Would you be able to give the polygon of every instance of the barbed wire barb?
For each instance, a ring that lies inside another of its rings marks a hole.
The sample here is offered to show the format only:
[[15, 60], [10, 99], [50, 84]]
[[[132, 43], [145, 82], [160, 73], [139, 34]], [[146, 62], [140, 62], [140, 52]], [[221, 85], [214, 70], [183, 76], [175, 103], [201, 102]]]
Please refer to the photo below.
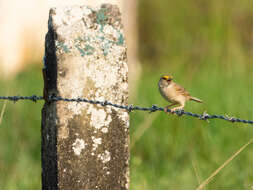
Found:
[[[164, 111], [164, 108], [158, 106], [154, 104], [150, 107], [142, 107], [131, 105], [133, 104], [127, 105], [121, 105], [112, 103], [106, 100], [105, 101], [91, 100], [84, 98], [66, 98], [54, 96], [50, 96], [47, 98], [42, 97], [44, 96], [31, 95], [33, 96], [0, 96], [0, 100], [4, 100], [13, 101], [14, 103], [21, 100], [29, 100], [35, 103], [42, 100], [47, 99], [47, 101], [51, 102], [52, 101], [59, 101], [74, 102], [81, 103], [81, 102], [93, 104], [97, 104], [103, 106], [110, 106], [115, 107], [121, 109], [127, 110], [129, 113], [136, 110], [137, 111], [149, 111], [149, 113], [152, 113], [158, 111]], [[202, 114], [198, 114], [189, 112], [182, 110], [178, 110], [173, 112], [169, 109], [167, 109], [167, 112], [175, 114], [179, 116], [186, 115], [200, 119], [200, 120], [204, 120], [208, 122], [209, 119], [220, 119], [228, 121], [233, 123], [238, 122], [244, 123], [247, 124], [253, 124], [253, 120], [247, 120], [233, 117], [229, 117], [228, 115], [223, 116], [221, 115], [208, 115], [206, 111]]]
[[209, 122], [208, 117], [209, 119], [209, 113], [208, 115], [207, 111], [204, 111], [200, 118], [198, 119], [206, 121], [208, 124]]

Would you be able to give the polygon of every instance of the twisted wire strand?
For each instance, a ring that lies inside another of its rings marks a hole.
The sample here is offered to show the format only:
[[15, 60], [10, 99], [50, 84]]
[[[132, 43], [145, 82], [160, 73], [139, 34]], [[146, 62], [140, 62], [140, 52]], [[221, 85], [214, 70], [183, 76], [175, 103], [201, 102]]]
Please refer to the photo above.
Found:
[[[103, 101], [91, 100], [84, 98], [67, 98], [52, 96], [50, 96], [46, 99], [49, 101], [55, 101], [76, 102], [83, 102], [93, 104], [97, 104], [103, 106], [110, 106], [126, 110], [130, 112], [137, 110], [138, 111], [149, 111], [149, 113], [152, 113], [158, 111], [164, 111], [164, 108], [153, 105], [150, 107], [143, 107], [131, 105], [121, 105], [112, 103], [108, 101]], [[205, 112], [202, 114], [198, 114], [189, 112], [182, 110], [178, 110], [174, 112], [173, 113], [179, 116], [186, 115], [194, 117], [203, 120], [216, 119], [220, 119], [228, 121], [233, 123], [238, 122], [248, 124], [253, 124], [253, 120], [247, 120], [238, 118], [219, 115], [210, 115]], [[29, 100], [33, 102], [38, 102], [36, 101], [44, 100], [44, 96], [31, 95], [33, 96], [0, 96], [0, 100], [6, 100], [16, 102], [20, 100]], [[171, 113], [173, 112], [169, 109], [166, 111]]]

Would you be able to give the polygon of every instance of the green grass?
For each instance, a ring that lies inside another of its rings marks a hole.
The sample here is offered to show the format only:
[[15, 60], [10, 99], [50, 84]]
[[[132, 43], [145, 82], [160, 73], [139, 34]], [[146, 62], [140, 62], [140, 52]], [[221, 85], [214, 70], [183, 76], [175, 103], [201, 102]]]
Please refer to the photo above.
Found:
[[[193, 112], [225, 115], [253, 119], [253, 93], [252, 89], [253, 79], [252, 53], [253, 47], [252, 35], [253, 29], [250, 25], [253, 15], [249, 9], [252, 5], [252, 1], [244, 1], [239, 4], [235, 1], [185, 1], [181, 0], [175, 1], [167, 1], [159, 0], [155, 2], [140, 0], [140, 50], [142, 63], [145, 67], [138, 88], [138, 98], [134, 98], [136, 104], [143, 106], [155, 104], [162, 106], [169, 105], [160, 95], [157, 89], [157, 82], [162, 74], [172, 74], [176, 81], [187, 89], [193, 95], [203, 100], [205, 104], [198, 104], [194, 102], [187, 103], [185, 110]], [[249, 125], [230, 123], [220, 120], [212, 120], [208, 123], [197, 119], [186, 116], [181, 117], [168, 115], [164, 113], [151, 113], [156, 115], [154, 119], [150, 121], [150, 114], [138, 112], [131, 114], [131, 138], [135, 143], [131, 151], [131, 189], [195, 189], [198, 185], [198, 180], [202, 181], [208, 177], [236, 151], [253, 137], [253, 128]], [[253, 185], [253, 173], [251, 169], [253, 155], [251, 145], [219, 173], [205, 189], [250, 189]], [[135, 135], [144, 129], [146, 129], [142, 136], [136, 142]]]
[[[40, 166], [40, 146], [41, 142], [40, 135], [41, 110], [42, 106], [42, 102], [37, 103], [20, 101], [16, 103], [7, 102], [2, 122], [0, 125], [0, 183], [1, 189], [11, 190], [39, 189], [41, 181], [40, 176], [41, 171]], [[17, 76], [14, 80], [0, 81], [0, 87], [1, 85], [0, 94], [3, 95], [29, 95], [36, 94], [41, 95], [43, 87], [41, 72], [40, 67], [34, 67], [29, 69], [25, 72]], [[2, 108], [4, 103], [1, 100], [0, 105], [0, 111]]]
[[[147, 113], [137, 112], [131, 113], [131, 127], [132, 141], [135, 141], [134, 137], [140, 126], [147, 129], [140, 139], [137, 141], [131, 151], [131, 179], [132, 189], [195, 189], [198, 185], [198, 181], [193, 168], [197, 166], [197, 171], [201, 181], [208, 177], [214, 171], [227, 159], [253, 136], [253, 129], [250, 125], [231, 123], [220, 120], [210, 120], [209, 123], [187, 116], [180, 117], [161, 113], [151, 113], [157, 115], [149, 126], [141, 125], [149, 119], [151, 115]], [[195, 74], [190, 77], [192, 70], [190, 69], [181, 74], [181, 69], [174, 69], [169, 73], [175, 73], [175, 80], [188, 89], [192, 95], [196, 96], [204, 100], [205, 104], [200, 104], [193, 102], [188, 102], [184, 110], [200, 113], [206, 111], [210, 114], [219, 114], [251, 119], [253, 118], [252, 102], [253, 92], [250, 87], [252, 83], [252, 77], [243, 73], [236, 77], [231, 77], [227, 74], [222, 73], [217, 66], [217, 68], [205, 70], [203, 67]], [[210, 184], [207, 189], [225, 189], [229, 188], [242, 189], [247, 189], [252, 185], [253, 175], [251, 168], [253, 155], [250, 146], [242, 153], [237, 158], [221, 171], [219, 175]], [[160, 69], [164, 71], [145, 70], [140, 84], [138, 90], [138, 99], [135, 103], [142, 106], [150, 106], [154, 104], [161, 106], [169, 105], [160, 95], [157, 89], [157, 83], [160, 75], [165, 74], [166, 66]], [[229, 72], [238, 72], [236, 66]]]
[[[164, 74], [172, 74], [177, 82], [182, 85], [193, 95], [203, 100], [204, 104], [192, 102], [187, 103], [185, 110], [197, 113], [219, 114], [233, 116], [253, 120], [253, 93], [252, 89], [253, 79], [253, 53], [252, 1], [248, 0], [242, 1], [192, 1], [179, 0], [175, 1], [150, 1], [140, 0], [139, 11], [140, 55], [143, 71], [140, 82], [137, 86], [137, 97], [131, 97], [131, 103], [141, 106], [150, 106], [154, 104], [165, 106], [169, 104], [160, 96], [157, 87], [158, 78]], [[208, 177], [244, 144], [253, 137], [253, 126], [249, 125], [227, 122], [222, 120], [210, 120], [209, 123], [187, 116], [180, 117], [158, 112], [150, 114], [136, 111], [131, 114], [131, 141], [135, 142], [131, 149], [130, 174], [131, 189], [135, 190], [172, 189], [195, 189], [199, 183]], [[40, 173], [40, 126], [42, 102], [35, 104], [31, 102], [22, 102], [12, 103], [8, 102], [6, 108], [0, 128], [0, 188], [7, 190], [32, 190], [40, 188], [41, 184]], [[205, 189], [250, 189], [253, 185], [253, 172], [252, 168], [253, 160], [252, 144], [242, 152], [213, 179]], [[0, 95], [14, 94], [27, 95], [42, 94], [43, 81], [40, 67], [33, 67], [20, 74], [13, 80], [5, 81], [0, 81]], [[0, 102], [0, 111], [4, 103]]]

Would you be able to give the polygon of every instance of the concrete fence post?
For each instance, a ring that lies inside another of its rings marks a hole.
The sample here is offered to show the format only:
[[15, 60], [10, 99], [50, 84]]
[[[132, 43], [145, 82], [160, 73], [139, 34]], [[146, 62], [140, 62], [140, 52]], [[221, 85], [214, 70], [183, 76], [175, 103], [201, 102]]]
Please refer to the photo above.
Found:
[[[42, 189], [51, 190], [64, 189], [79, 190], [83, 189], [88, 190], [110, 190], [129, 189], [129, 115], [127, 111], [113, 107], [96, 105], [85, 103], [58, 101], [46, 101], [42, 111]], [[102, 101], [106, 100], [114, 103], [127, 105], [128, 96], [128, 70], [126, 60], [126, 47], [124, 38], [120, 12], [117, 6], [105, 4], [100, 7], [74, 6], [68, 7], [54, 8], [50, 10], [48, 25], [48, 32], [46, 36], [44, 66], [43, 70], [44, 82], [44, 97], [53, 96], [59, 96], [69, 98], [74, 98], [83, 97], [89, 99]]]

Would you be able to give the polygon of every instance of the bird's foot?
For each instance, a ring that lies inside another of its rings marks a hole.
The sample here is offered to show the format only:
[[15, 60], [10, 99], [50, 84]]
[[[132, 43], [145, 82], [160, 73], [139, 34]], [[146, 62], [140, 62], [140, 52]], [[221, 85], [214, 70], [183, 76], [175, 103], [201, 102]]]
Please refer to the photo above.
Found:
[[167, 110], [170, 108], [166, 107], [164, 109], [165, 114], [166, 113], [175, 114], [176, 112], [174, 111], [179, 110], [177, 109], [171, 108], [173, 109]]
[[174, 107], [176, 108], [172, 108], [171, 111], [172, 114], [178, 114], [179, 113], [180, 114], [183, 110], [183, 108], [181, 107]]

